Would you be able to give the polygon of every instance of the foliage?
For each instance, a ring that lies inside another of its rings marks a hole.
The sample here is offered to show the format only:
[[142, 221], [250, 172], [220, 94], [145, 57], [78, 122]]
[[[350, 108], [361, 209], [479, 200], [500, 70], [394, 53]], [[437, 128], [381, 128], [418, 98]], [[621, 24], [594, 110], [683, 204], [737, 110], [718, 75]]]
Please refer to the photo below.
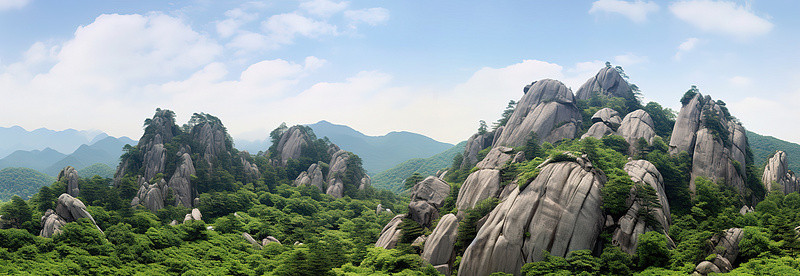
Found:
[[11, 198], [11, 202], [4, 205], [0, 208], [0, 215], [2, 215], [2, 221], [7, 223], [11, 226], [16, 228], [20, 228], [24, 225], [32, 220], [32, 214], [31, 210], [26, 202], [20, 197], [15, 195]]
[[663, 267], [667, 265], [669, 261], [670, 255], [667, 245], [666, 236], [656, 231], [650, 231], [639, 236], [636, 252], [639, 267], [647, 267], [651, 266], [658, 267]]
[[29, 198], [34, 194], [42, 187], [56, 180], [54, 178], [32, 169], [26, 168], [3, 168], [0, 172], [0, 202], [10, 200], [13, 195], [17, 195], [25, 199]]
[[479, 202], [472, 208], [464, 211], [466, 215], [464, 219], [459, 224], [456, 240], [454, 247], [454, 251], [459, 255], [463, 254], [467, 247], [476, 236], [478, 231], [476, 222], [488, 214], [499, 204], [499, 200], [496, 198], [490, 197]]
[[656, 134], [662, 137], [669, 137], [671, 134], [675, 123], [676, 113], [669, 108], [664, 108], [659, 104], [655, 102], [648, 102], [642, 109], [648, 113], [651, 117], [653, 121]]
[[692, 85], [690, 89], [686, 92], [684, 94], [680, 100], [680, 101], [684, 106], [688, 104], [692, 99], [693, 97], [699, 93], [699, 90], [696, 85]]
[[788, 169], [796, 172], [800, 172], [800, 145], [782, 140], [769, 136], [760, 135], [750, 131], [746, 131], [749, 145], [752, 150], [755, 168], [763, 169], [765, 166], [768, 159], [773, 156], [776, 151], [779, 150], [786, 152], [789, 157], [788, 162]]
[[115, 173], [115, 169], [106, 164], [100, 163], [96, 163], [77, 171], [80, 178], [90, 178], [96, 175], [102, 178], [113, 178]]
[[627, 212], [628, 207], [627, 200], [630, 194], [631, 189], [634, 184], [628, 175], [623, 171], [619, 169], [610, 170], [607, 175], [609, 179], [601, 190], [604, 199], [603, 204], [603, 210], [615, 218], [619, 218]]
[[507, 106], [504, 110], [502, 114], [500, 119], [496, 120], [498, 121], [493, 124], [493, 130], [496, 130], [498, 127], [505, 126], [516, 108], [517, 102], [513, 100], [510, 100]]
[[[466, 144], [464, 141], [443, 152], [437, 154], [428, 158], [417, 158], [408, 160], [385, 171], [378, 173], [371, 177], [373, 187], [377, 189], [386, 189], [398, 193], [402, 191], [403, 181], [415, 173], [425, 176], [436, 174], [440, 170], [446, 170], [456, 160], [455, 168], [459, 168], [463, 157], [462, 153]], [[447, 174], [451, 174], [456, 171], [451, 168]]]
[[589, 250], [580, 250], [570, 252], [566, 258], [551, 255], [548, 251], [544, 253], [543, 260], [536, 262], [528, 263], [523, 266], [521, 270], [522, 274], [527, 276], [550, 275], [598, 275], [603, 261], [599, 258], [593, 256]]

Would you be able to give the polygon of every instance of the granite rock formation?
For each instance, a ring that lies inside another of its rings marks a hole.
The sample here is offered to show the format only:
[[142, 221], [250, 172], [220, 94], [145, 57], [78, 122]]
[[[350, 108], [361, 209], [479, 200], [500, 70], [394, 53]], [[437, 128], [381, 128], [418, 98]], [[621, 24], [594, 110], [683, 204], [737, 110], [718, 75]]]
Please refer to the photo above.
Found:
[[45, 214], [41, 219], [42, 230], [40, 232], [40, 236], [45, 237], [51, 237], [61, 232], [59, 228], [67, 223], [76, 221], [82, 218], [87, 218], [102, 232], [89, 212], [87, 211], [85, 206], [82, 201], [73, 197], [65, 193], [59, 196], [54, 210], [48, 209]]
[[800, 191], [800, 181], [791, 170], [788, 169], [788, 157], [786, 153], [782, 151], [777, 151], [767, 162], [763, 173], [762, 182], [768, 191], [772, 191], [773, 187], [773, 184], [778, 184], [784, 193], [787, 194]]
[[662, 233], [669, 233], [669, 229], [671, 221], [671, 216], [662, 176], [653, 164], [645, 160], [634, 160], [625, 164], [624, 169], [635, 183], [640, 183], [652, 187], [656, 192], [661, 208], [653, 208], [649, 213], [660, 225], [648, 225], [645, 218], [640, 217], [640, 211], [642, 204], [635, 197], [633, 187], [627, 201], [628, 205], [628, 211], [616, 223], [617, 227], [614, 231], [612, 237], [612, 244], [619, 247], [625, 252], [630, 254], [634, 254], [637, 246], [639, 236], [649, 231], [658, 231]]
[[588, 80], [577, 91], [575, 97], [580, 100], [587, 100], [591, 98], [592, 94], [596, 93], [601, 95], [626, 98], [627, 99], [634, 96], [632, 89], [628, 83], [616, 69], [609, 65], [602, 69], [593, 77]]
[[71, 166], [67, 166], [60, 171], [57, 177], [57, 181], [67, 184], [67, 190], [66, 192], [70, 195], [74, 197], [78, 196], [80, 191], [79, 188], [79, 182], [80, 178], [76, 169]]

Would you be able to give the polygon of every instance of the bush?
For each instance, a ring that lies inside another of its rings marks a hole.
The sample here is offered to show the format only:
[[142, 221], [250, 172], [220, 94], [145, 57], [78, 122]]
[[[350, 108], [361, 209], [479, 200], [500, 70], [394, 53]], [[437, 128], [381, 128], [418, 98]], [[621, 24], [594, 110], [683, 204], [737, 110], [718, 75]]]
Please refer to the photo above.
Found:
[[663, 267], [667, 265], [670, 259], [670, 253], [667, 246], [666, 236], [655, 231], [650, 231], [639, 236], [639, 239], [637, 245], [636, 252], [639, 267], [643, 268], [648, 267]]

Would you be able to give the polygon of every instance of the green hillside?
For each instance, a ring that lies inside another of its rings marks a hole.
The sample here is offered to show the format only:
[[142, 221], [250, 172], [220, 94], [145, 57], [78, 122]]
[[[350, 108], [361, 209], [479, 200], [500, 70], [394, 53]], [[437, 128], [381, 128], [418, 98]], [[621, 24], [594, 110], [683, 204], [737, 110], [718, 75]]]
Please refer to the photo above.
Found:
[[54, 178], [32, 169], [28, 168], [5, 168], [0, 171], [0, 201], [8, 201], [13, 195], [17, 195], [25, 199], [38, 192], [41, 187], [52, 184], [55, 180]]
[[763, 169], [768, 159], [778, 150], [782, 150], [788, 154], [788, 163], [789, 169], [795, 172], [800, 172], [800, 145], [786, 141], [770, 136], [765, 136], [754, 133], [750, 131], [747, 131], [747, 138], [754, 156], [754, 162], [757, 167]]
[[428, 158], [416, 158], [408, 160], [385, 171], [379, 173], [372, 177], [372, 183], [374, 187], [381, 189], [386, 189], [395, 192], [402, 192], [402, 184], [404, 180], [416, 172], [424, 176], [433, 175], [439, 170], [450, 166], [454, 157], [459, 153], [463, 152], [466, 142], [464, 141], [445, 151]]
[[90, 178], [97, 175], [103, 178], [113, 178], [115, 171], [115, 169], [105, 164], [101, 163], [96, 163], [85, 168], [78, 170], [78, 175], [82, 178]]

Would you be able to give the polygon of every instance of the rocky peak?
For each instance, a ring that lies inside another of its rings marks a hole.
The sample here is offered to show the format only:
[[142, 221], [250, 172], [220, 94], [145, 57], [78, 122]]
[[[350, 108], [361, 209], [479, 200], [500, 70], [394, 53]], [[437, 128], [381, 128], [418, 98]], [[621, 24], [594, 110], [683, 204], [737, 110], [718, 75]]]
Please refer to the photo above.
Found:
[[76, 169], [71, 166], [67, 166], [59, 172], [57, 177], [57, 181], [67, 184], [67, 193], [71, 196], [75, 197], [79, 195], [79, 182], [80, 178]]
[[583, 100], [591, 99], [592, 93], [597, 93], [603, 95], [616, 97], [620, 97], [628, 99], [634, 96], [629, 84], [619, 72], [614, 67], [607, 66], [602, 69], [594, 76], [585, 82], [576, 92], [576, 99]]
[[310, 139], [304, 130], [303, 126], [293, 126], [285, 131], [282, 135], [276, 147], [277, 152], [280, 157], [280, 164], [285, 167], [289, 159], [296, 159], [302, 156], [302, 148], [308, 144]]
[[491, 146], [495, 137], [495, 132], [487, 132], [482, 134], [478, 133], [472, 135], [467, 141], [463, 154], [463, 159], [460, 168], [465, 169], [471, 168], [473, 166], [478, 162], [477, 157], [478, 153], [482, 150], [486, 148]]
[[767, 162], [764, 171], [762, 179], [763, 184], [765, 185], [768, 191], [772, 191], [773, 187], [773, 184], [778, 184], [783, 190], [784, 194], [788, 194], [794, 192], [798, 192], [800, 189], [800, 181], [791, 170], [788, 169], [788, 155], [782, 151], [777, 151]]
[[200, 153], [203, 159], [211, 166], [214, 161], [224, 154], [229, 156], [232, 143], [226, 129], [219, 118], [203, 113], [195, 113], [188, 124], [191, 129], [190, 135], [192, 139], [199, 147], [195, 150]]
[[535, 133], [541, 142], [555, 142], [565, 138], [575, 138], [581, 125], [582, 115], [574, 103], [574, 97], [571, 91], [562, 83], [556, 80], [546, 79], [532, 83], [527, 92], [523, 95], [509, 119], [493, 146], [505, 146], [512, 147], [523, 146], [527, 140], [531, 137], [531, 133]]
[[65, 193], [59, 196], [54, 210], [48, 209], [45, 214], [41, 219], [42, 230], [40, 232], [40, 236], [45, 237], [51, 237], [61, 232], [59, 228], [67, 223], [76, 221], [82, 218], [87, 218], [96, 226], [98, 230], [102, 231], [97, 225], [94, 219], [86, 209], [86, 207], [83, 202], [78, 199], [73, 197]]

